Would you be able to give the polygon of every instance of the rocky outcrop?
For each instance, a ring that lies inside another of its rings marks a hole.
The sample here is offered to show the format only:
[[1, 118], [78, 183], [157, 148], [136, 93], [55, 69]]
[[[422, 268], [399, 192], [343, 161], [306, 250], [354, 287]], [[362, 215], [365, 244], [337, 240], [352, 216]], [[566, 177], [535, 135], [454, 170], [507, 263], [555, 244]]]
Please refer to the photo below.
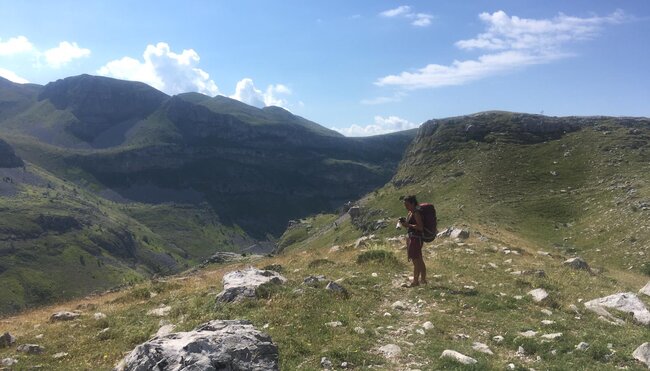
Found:
[[279, 355], [277, 346], [273, 343], [270, 336], [255, 329], [250, 322], [241, 320], [214, 320], [199, 326], [192, 331], [175, 333], [162, 336], [157, 336], [133, 349], [115, 368], [119, 371], [128, 371], [161, 369], [168, 370], [222, 370], [243, 371], [253, 370], [258, 371], [279, 370], [278, 360]]
[[81, 314], [77, 312], [61, 311], [62, 312], [57, 312], [51, 315], [50, 320], [50, 322], [64, 321], [68, 321], [73, 320], [78, 318]]
[[589, 271], [590, 270], [589, 266], [585, 260], [579, 257], [576, 257], [565, 260], [563, 264], [571, 268], [579, 270], [585, 270]]
[[641, 362], [642, 362], [650, 368], [650, 343], [646, 342], [636, 348], [632, 355], [635, 359]]
[[636, 322], [645, 325], [650, 325], [650, 312], [642, 301], [634, 294], [629, 292], [627, 293], [619, 293], [605, 297], [592, 300], [584, 303], [585, 308], [613, 321], [617, 322], [621, 321], [607, 311], [607, 309], [612, 309], [626, 313], [632, 313]]
[[257, 290], [261, 285], [270, 284], [282, 284], [287, 280], [278, 273], [270, 270], [259, 270], [251, 267], [243, 270], [239, 270], [226, 274], [223, 278], [224, 290], [217, 295], [217, 302], [227, 302], [240, 301], [246, 299], [255, 299], [257, 296]]

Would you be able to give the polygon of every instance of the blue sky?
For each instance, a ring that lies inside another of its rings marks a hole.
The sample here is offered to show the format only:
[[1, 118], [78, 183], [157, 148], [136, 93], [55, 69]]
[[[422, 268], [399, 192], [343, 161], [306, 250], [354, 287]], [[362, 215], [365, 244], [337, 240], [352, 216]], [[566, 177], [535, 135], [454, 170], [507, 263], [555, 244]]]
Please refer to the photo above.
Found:
[[415, 127], [427, 120], [494, 109], [553, 115], [609, 115], [650, 116], [650, 1], [479, 1], [245, 1], [0, 1], [0, 75], [15, 81], [43, 84], [64, 77], [85, 73], [142, 81], [170, 94], [191, 91], [229, 96], [257, 106], [280, 105], [297, 114], [348, 135], [370, 135]]

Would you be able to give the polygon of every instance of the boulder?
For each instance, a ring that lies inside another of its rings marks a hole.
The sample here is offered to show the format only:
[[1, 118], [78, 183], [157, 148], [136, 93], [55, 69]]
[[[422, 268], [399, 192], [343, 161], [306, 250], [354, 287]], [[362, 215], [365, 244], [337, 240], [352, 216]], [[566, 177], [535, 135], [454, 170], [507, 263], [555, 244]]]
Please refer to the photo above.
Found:
[[96, 313], [94, 313], [93, 317], [95, 320], [99, 320], [106, 319], [107, 317], [104, 313], [98, 312]]
[[11, 334], [9, 332], [5, 332], [1, 337], [0, 335], [0, 348], [8, 347], [12, 345], [16, 342], [16, 338]]
[[329, 281], [325, 288], [327, 290], [329, 290], [335, 292], [340, 293], [346, 296], [348, 295], [348, 291], [344, 287], [337, 283], [333, 281]]
[[647, 296], [650, 296], [650, 280], [643, 288], [639, 290], [639, 293], [643, 294]]
[[21, 344], [23, 345], [19, 345], [16, 349], [16, 351], [25, 353], [30, 354], [39, 354], [43, 353], [45, 349], [41, 346], [36, 344]]
[[117, 371], [162, 369], [169, 370], [279, 370], [278, 359], [279, 355], [277, 346], [273, 343], [270, 336], [255, 329], [249, 321], [237, 320], [214, 320], [199, 326], [192, 331], [175, 333], [156, 337], [136, 347], [115, 367]]
[[452, 350], [444, 350], [442, 353], [440, 358], [449, 358], [458, 362], [462, 364], [468, 365], [477, 363], [477, 360], [468, 356], [462, 354], [456, 351]]
[[632, 355], [635, 359], [641, 362], [642, 362], [650, 368], [650, 343], [646, 342], [636, 348]]
[[605, 309], [612, 309], [633, 314], [635, 320], [639, 323], [645, 325], [650, 325], [650, 312], [642, 301], [633, 293], [628, 292], [626, 293], [618, 293], [605, 297], [592, 300], [584, 303], [585, 308], [607, 318], [614, 320], [618, 320], [613, 316]]
[[50, 322], [61, 321], [68, 321], [73, 320], [78, 318], [81, 314], [76, 312], [60, 311], [62, 312], [57, 312], [51, 315], [50, 320]]
[[487, 344], [482, 343], [478, 342], [474, 342], [472, 346], [472, 349], [476, 351], [490, 355], [492, 355], [494, 354], [491, 350]]
[[470, 237], [470, 234], [469, 230], [456, 228], [452, 228], [449, 235], [451, 238], [458, 239], [466, 239]]
[[569, 259], [565, 261], [564, 262], [563, 264], [577, 270], [590, 270], [589, 266], [586, 261], [579, 257], [575, 257]]
[[246, 269], [234, 271], [227, 274], [223, 277], [224, 290], [217, 295], [217, 302], [227, 302], [240, 301], [246, 299], [255, 299], [257, 296], [256, 289], [263, 284], [282, 284], [287, 280], [278, 273], [270, 270], [260, 270], [251, 267]]
[[532, 296], [533, 300], [536, 302], [540, 302], [547, 298], [548, 294], [544, 289], [538, 288], [539, 289], [535, 289], [528, 292], [528, 295]]

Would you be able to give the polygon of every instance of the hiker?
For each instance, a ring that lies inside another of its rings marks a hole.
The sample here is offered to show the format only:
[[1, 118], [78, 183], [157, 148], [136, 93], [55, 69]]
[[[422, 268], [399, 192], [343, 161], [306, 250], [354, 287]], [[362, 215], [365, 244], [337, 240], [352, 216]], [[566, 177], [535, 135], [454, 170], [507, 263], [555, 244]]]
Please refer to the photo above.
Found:
[[413, 281], [406, 287], [414, 287], [427, 283], [426, 276], [426, 268], [422, 253], [423, 241], [424, 223], [420, 205], [418, 203], [415, 195], [404, 197], [404, 207], [409, 211], [407, 218], [400, 218], [399, 222], [402, 227], [406, 228], [408, 232], [407, 245], [407, 252], [408, 260], [413, 262], [414, 270]]

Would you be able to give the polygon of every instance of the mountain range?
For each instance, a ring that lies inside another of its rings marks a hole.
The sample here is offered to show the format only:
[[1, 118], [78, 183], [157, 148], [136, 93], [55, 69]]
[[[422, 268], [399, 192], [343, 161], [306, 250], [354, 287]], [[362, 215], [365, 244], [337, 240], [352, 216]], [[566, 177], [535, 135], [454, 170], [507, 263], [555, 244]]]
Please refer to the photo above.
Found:
[[289, 220], [332, 210], [386, 183], [393, 176], [404, 150], [415, 135], [415, 130], [367, 138], [350, 138], [277, 107], [256, 108], [223, 96], [211, 97], [196, 93], [169, 96], [145, 84], [83, 74], [44, 85], [18, 84], [0, 78], [0, 149], [4, 182], [0, 202], [0, 252], [1, 310], [13, 310], [55, 298], [73, 296], [137, 280], [155, 273], [175, 272], [195, 264], [218, 250], [272, 251], [273, 241], [283, 233]]

